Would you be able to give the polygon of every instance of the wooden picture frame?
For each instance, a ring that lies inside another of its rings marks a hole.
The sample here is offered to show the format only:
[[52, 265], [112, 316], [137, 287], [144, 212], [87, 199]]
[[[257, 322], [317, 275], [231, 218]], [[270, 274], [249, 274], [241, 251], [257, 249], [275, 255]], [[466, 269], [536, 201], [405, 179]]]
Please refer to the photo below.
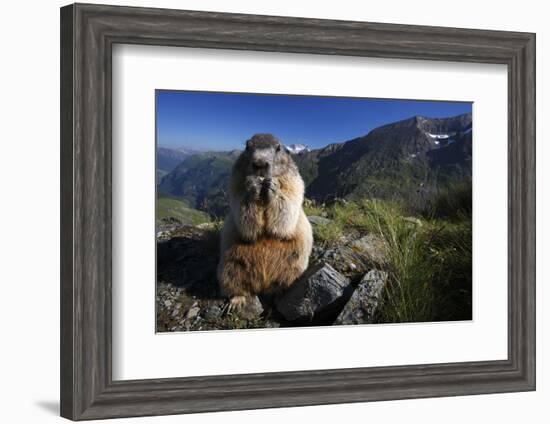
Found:
[[[535, 390], [535, 34], [478, 30], [187, 11], [76, 4], [61, 8], [61, 416], [75, 420], [296, 406]], [[504, 64], [508, 67], [508, 235], [508, 360], [378, 367], [121, 381], [112, 381], [111, 338], [111, 259], [112, 212], [111, 207], [112, 146], [111, 74], [112, 46], [117, 43], [267, 51]]]

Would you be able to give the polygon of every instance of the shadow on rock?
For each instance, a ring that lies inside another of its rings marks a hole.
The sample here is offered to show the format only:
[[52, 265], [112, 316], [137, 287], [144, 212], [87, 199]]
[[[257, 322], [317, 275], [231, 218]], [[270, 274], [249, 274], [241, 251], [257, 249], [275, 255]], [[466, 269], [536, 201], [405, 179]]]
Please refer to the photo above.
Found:
[[216, 275], [216, 270], [219, 257], [219, 234], [215, 229], [208, 226], [184, 226], [178, 228], [165, 237], [161, 234], [157, 236], [157, 279], [177, 287], [184, 288], [189, 295], [199, 298], [214, 298], [219, 297], [219, 292]]

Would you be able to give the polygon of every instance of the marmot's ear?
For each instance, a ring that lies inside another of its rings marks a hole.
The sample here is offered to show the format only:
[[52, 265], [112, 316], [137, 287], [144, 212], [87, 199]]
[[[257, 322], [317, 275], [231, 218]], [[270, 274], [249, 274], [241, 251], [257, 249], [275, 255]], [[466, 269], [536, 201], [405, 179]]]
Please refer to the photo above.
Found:
[[248, 152], [251, 148], [251, 143], [252, 145], [251, 141], [252, 141], [250, 138], [248, 141], [247, 139], [245, 146], [245, 148]]

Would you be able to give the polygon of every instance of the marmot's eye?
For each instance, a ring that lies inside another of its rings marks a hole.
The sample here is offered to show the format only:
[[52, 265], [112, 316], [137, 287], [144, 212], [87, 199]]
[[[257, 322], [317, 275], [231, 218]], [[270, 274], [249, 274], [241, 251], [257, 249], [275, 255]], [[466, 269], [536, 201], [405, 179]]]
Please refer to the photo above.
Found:
[[281, 145], [278, 145], [276, 149], [276, 152], [280, 152], [281, 150]]

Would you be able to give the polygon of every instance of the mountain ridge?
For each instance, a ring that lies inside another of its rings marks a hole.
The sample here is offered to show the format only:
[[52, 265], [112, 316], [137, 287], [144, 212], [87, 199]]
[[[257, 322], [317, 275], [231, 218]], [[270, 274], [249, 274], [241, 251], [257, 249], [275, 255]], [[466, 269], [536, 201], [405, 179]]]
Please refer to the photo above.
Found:
[[[472, 137], [472, 117], [469, 113], [446, 118], [429, 118], [419, 115], [375, 128], [363, 135], [344, 142], [331, 144], [319, 149], [302, 149], [292, 155], [299, 168], [306, 185], [306, 197], [321, 202], [331, 201], [337, 198], [377, 197], [408, 201], [421, 202], [440, 186], [471, 177]], [[215, 214], [224, 214], [223, 202], [227, 203], [226, 184], [234, 161], [240, 153], [239, 149], [229, 152], [202, 152], [189, 156], [160, 181], [159, 190], [185, 198], [197, 207]]]

